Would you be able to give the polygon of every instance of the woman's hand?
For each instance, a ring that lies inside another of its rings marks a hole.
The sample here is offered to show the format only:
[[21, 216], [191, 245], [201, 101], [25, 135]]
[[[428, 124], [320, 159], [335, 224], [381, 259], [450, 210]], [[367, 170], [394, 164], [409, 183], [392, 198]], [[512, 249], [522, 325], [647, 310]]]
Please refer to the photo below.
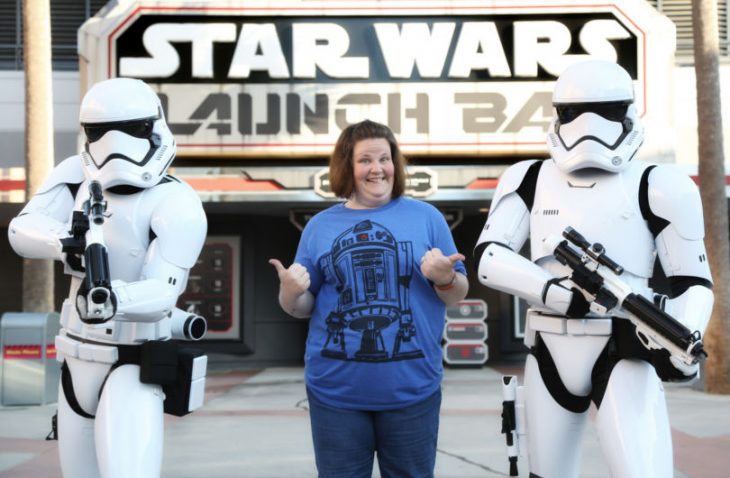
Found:
[[302, 318], [308, 317], [311, 313], [314, 303], [314, 296], [309, 292], [309, 288], [311, 281], [309, 273], [305, 267], [298, 263], [294, 263], [286, 269], [278, 259], [272, 259], [268, 261], [276, 270], [280, 281], [279, 298], [279, 302], [284, 311], [295, 317]]
[[287, 295], [298, 296], [307, 291], [311, 283], [309, 274], [306, 268], [300, 264], [295, 262], [289, 268], [285, 268], [281, 262], [277, 259], [272, 258], [268, 261], [276, 269], [280, 282], [280, 287], [285, 291]]
[[437, 286], [447, 286], [454, 282], [456, 272], [454, 268], [455, 263], [460, 260], [465, 260], [465, 256], [460, 253], [455, 253], [449, 256], [444, 256], [442, 252], [439, 248], [433, 248], [425, 253], [421, 260], [421, 271], [423, 275]]

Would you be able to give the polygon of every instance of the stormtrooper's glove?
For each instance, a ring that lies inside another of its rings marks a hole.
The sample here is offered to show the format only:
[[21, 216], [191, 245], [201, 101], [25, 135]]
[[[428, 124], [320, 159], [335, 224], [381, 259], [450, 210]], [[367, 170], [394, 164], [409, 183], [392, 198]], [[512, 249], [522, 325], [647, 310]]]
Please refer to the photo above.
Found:
[[581, 291], [574, 287], [571, 290], [572, 294], [568, 308], [565, 314], [569, 317], [574, 318], [580, 318], [585, 317], [588, 313], [590, 309], [590, 304], [585, 298]]
[[689, 365], [684, 362], [678, 358], [670, 355], [669, 360], [674, 368], [676, 369], [689, 379], [693, 378], [698, 373], [699, 369], [699, 363]]
[[82, 211], [73, 211], [71, 226], [68, 232], [70, 236], [60, 239], [61, 244], [62, 258], [63, 262], [67, 264], [73, 270], [79, 272], [83, 272], [84, 268], [82, 260], [86, 246], [85, 234], [89, 229], [89, 220], [87, 215]]
[[559, 284], [560, 279], [556, 278], [548, 281], [545, 285], [542, 296], [543, 303], [548, 307], [553, 310], [568, 317], [575, 318], [585, 317], [589, 313], [590, 305], [581, 292], [576, 288], [569, 289]]

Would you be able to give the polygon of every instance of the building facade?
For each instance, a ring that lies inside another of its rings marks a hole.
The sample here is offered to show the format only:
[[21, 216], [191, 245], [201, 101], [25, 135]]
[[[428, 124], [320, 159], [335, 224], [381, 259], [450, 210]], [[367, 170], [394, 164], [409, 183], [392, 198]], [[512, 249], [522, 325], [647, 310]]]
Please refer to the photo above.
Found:
[[[519, 0], [480, 2], [458, 0], [408, 1], [296, 1], [206, 2], [122, 0], [107, 3], [89, 1], [56, 3], [56, 16], [72, 8], [85, 9], [74, 50], [54, 48], [54, 115], [56, 163], [78, 151], [78, 100], [94, 82], [117, 76], [144, 78], [159, 94], [179, 148], [171, 172], [190, 183], [202, 197], [209, 220], [209, 239], [179, 305], [207, 316], [211, 329], [204, 346], [224, 359], [261, 364], [301, 362], [308, 323], [288, 317], [277, 304], [278, 280], [267, 259], [292, 260], [302, 227], [312, 215], [336, 202], [328, 187], [326, 160], [341, 129], [366, 117], [387, 124], [394, 130], [410, 163], [408, 193], [436, 205], [448, 220], [459, 250], [470, 257], [501, 171], [517, 160], [547, 156], [545, 137], [552, 111], [550, 99], [554, 80], [568, 64], [590, 56], [618, 61], [634, 77], [637, 106], [647, 130], [642, 159], [681, 164], [692, 174], [696, 171], [696, 122], [692, 125], [694, 79], [680, 28], [659, 12], [663, 3], [629, 0], [577, 2]], [[0, 159], [0, 228], [4, 229], [24, 203], [23, 98], [22, 59], [0, 46], [0, 135], [4, 153]], [[487, 303], [487, 351], [492, 359], [523, 352], [519, 341], [522, 305], [477, 283], [474, 264], [468, 259], [471, 304]], [[0, 247], [0, 258], [7, 267], [0, 312], [19, 310], [22, 263], [4, 242]], [[65, 282], [59, 271], [57, 286], [58, 301], [65, 295]]]

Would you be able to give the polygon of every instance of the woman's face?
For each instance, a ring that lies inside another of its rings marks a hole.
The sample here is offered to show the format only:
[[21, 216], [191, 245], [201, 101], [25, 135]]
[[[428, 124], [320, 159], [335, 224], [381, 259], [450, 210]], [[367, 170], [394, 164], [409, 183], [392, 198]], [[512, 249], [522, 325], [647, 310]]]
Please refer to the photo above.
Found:
[[354, 186], [353, 197], [350, 198], [352, 208], [372, 208], [381, 206], [388, 203], [391, 199], [393, 187], [394, 173], [394, 167], [389, 142], [383, 138], [362, 139], [355, 144], [353, 155], [353, 164]]

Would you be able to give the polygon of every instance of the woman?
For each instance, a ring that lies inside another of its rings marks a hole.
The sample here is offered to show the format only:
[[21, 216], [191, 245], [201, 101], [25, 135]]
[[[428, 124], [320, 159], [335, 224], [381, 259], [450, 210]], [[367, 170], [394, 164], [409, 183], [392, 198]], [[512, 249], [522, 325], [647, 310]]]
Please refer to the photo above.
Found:
[[405, 160], [389, 127], [367, 120], [343, 129], [330, 160], [330, 186], [337, 196], [347, 200], [315, 215], [303, 230], [294, 263], [286, 269], [277, 259], [270, 259], [280, 278], [279, 303], [286, 312], [295, 317], [311, 317], [305, 355], [305, 375], [317, 469], [320, 477], [370, 477], [376, 452], [382, 477], [433, 477], [441, 397], [442, 359], [441, 342], [446, 304], [454, 304], [465, 297], [468, 287], [462, 255], [457, 252], [447, 224], [439, 211], [431, 205], [403, 196], [405, 185]]

